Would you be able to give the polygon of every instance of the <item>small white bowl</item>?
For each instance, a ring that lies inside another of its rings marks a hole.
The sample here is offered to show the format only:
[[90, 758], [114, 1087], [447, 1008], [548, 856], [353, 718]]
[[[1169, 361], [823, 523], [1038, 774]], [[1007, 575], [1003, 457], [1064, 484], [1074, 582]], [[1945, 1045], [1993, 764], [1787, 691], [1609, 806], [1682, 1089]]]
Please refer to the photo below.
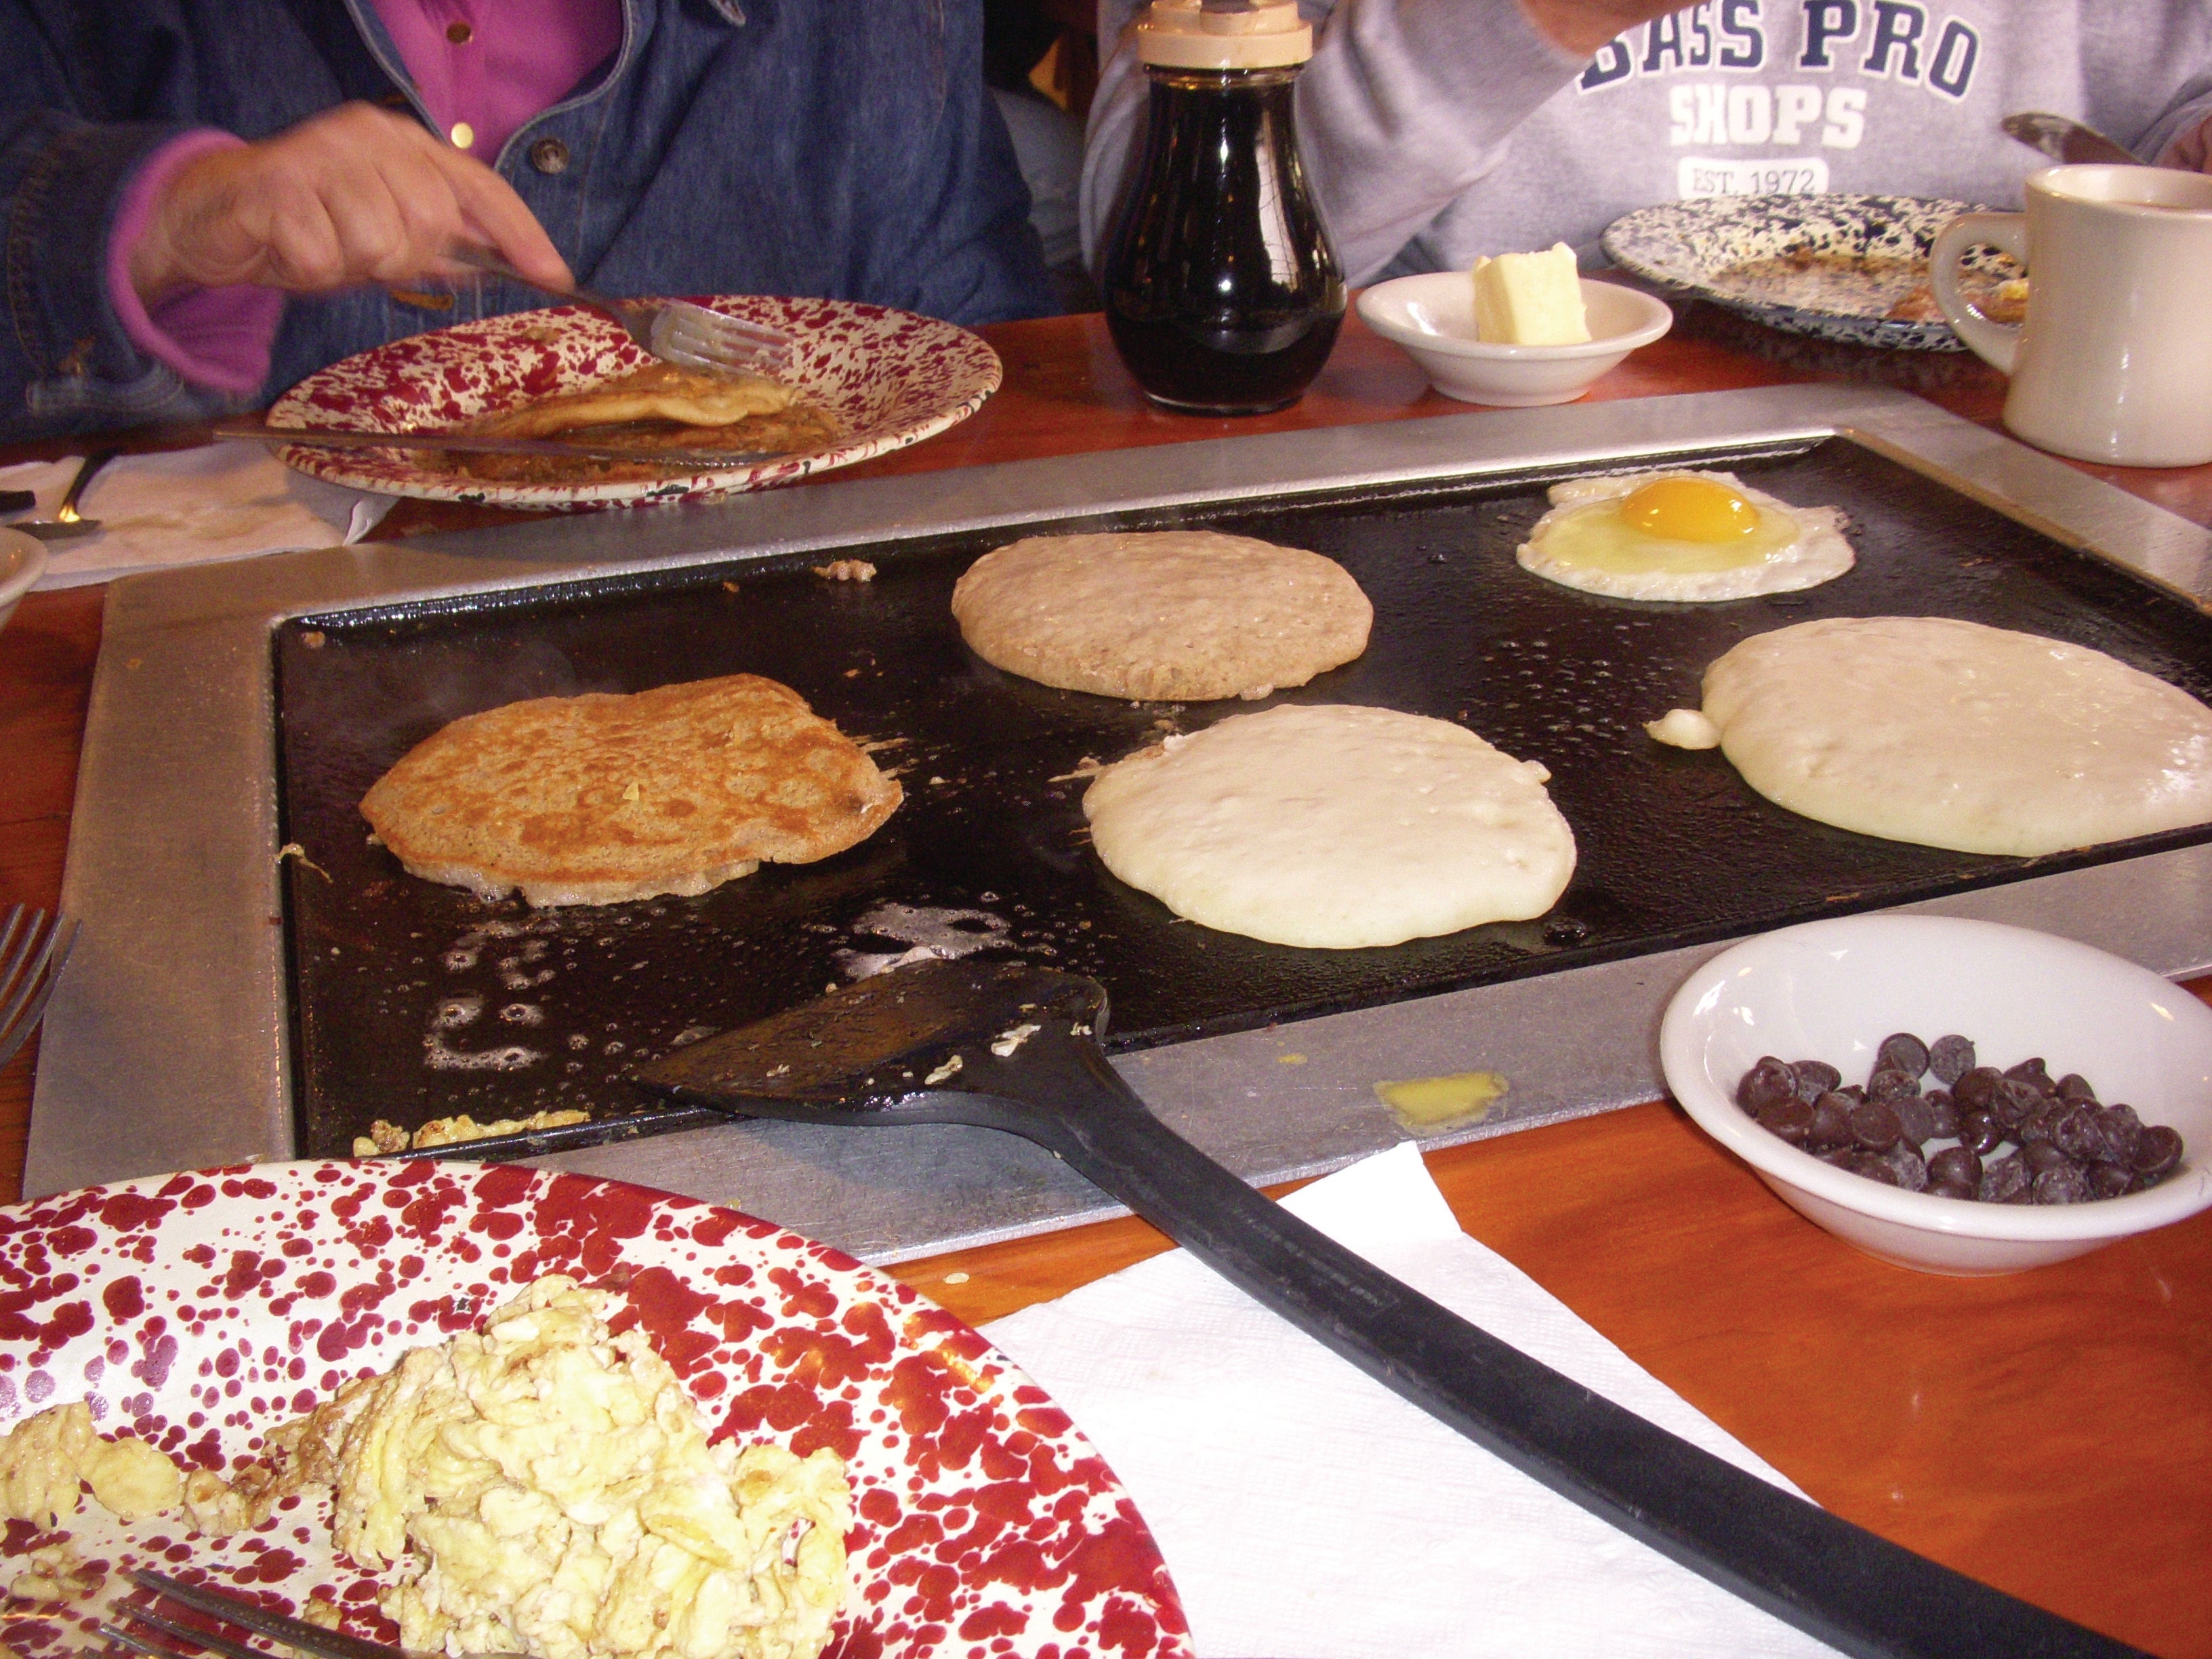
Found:
[[[1893, 1264], [1956, 1276], [1996, 1274], [2062, 1260], [2186, 1218], [2212, 1205], [2212, 1012], [2189, 992], [2139, 966], [2077, 942], [1998, 924], [1934, 916], [1872, 915], [1808, 924], [1754, 938], [1720, 953], [1696, 971], [1670, 1000], [1660, 1030], [1661, 1063], [1671, 1092], [1701, 1127], [1746, 1161], [1784, 1201], [1844, 1241]], [[1765, 1130], [1735, 1103], [1736, 1084], [1762, 1055], [1824, 1060], [1861, 1084], [1883, 1038], [1907, 1030], [1928, 1041], [1954, 1032], [1974, 1041], [1979, 1062], [2002, 1068], [2040, 1054], [2054, 1076], [2081, 1073], [2106, 1103], [2130, 1103], [2146, 1123], [2172, 1126], [2185, 1140], [2183, 1163], [2158, 1186], [2120, 1197], [2057, 1206], [1989, 1204], [1902, 1191], [1827, 1164]]]
[[1437, 391], [1455, 398], [1504, 407], [1539, 406], [1573, 401], [1634, 349], [1662, 337], [1672, 325], [1673, 313], [1662, 301], [1622, 284], [1579, 279], [1591, 341], [1571, 345], [1518, 345], [1484, 343], [1476, 338], [1472, 277], [1465, 271], [1443, 271], [1392, 279], [1365, 289], [1357, 300], [1358, 313], [1367, 325], [1407, 350], [1425, 371]]
[[35, 585], [46, 569], [48, 557], [44, 544], [21, 531], [0, 528], [0, 627], [6, 624], [21, 598]]

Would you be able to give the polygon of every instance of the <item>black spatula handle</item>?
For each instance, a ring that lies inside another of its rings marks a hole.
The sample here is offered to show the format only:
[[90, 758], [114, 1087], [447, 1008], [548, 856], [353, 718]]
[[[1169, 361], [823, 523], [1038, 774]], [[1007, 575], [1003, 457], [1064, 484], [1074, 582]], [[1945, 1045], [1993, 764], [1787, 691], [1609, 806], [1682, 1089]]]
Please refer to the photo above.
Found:
[[1691, 1570], [1848, 1654], [1935, 1659], [2135, 1655], [2140, 1652], [1917, 1555], [1731, 1466], [1535, 1361], [1370, 1265], [1266, 1198], [1154, 1118], [1093, 1045], [1051, 1045], [1064, 1109], [1036, 1111], [1020, 1103], [970, 1097], [981, 1121], [1038, 1139], [1229, 1280], [1406, 1399], [1531, 1476]]

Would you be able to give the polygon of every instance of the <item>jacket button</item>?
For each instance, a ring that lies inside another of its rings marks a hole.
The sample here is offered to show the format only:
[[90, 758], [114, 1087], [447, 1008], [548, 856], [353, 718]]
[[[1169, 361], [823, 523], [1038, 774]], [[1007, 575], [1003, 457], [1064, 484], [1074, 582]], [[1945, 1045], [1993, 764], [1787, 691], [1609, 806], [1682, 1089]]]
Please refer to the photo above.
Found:
[[535, 142], [529, 149], [528, 156], [532, 167], [541, 174], [554, 175], [565, 172], [570, 162], [570, 152], [568, 146], [558, 138], [546, 137]]

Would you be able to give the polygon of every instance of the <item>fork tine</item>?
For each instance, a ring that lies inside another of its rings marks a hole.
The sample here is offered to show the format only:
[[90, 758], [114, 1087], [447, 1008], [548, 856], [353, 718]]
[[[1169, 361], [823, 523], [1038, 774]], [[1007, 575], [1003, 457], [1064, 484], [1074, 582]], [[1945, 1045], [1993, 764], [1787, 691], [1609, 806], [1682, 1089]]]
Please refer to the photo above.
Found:
[[[204, 1586], [186, 1583], [158, 1571], [140, 1569], [128, 1574], [135, 1583], [163, 1597], [328, 1659], [403, 1659], [401, 1650], [336, 1631], [326, 1630]], [[131, 1615], [162, 1628], [180, 1629], [189, 1639], [208, 1644], [203, 1632], [173, 1626], [128, 1603], [122, 1606]], [[270, 1656], [249, 1648], [242, 1650], [247, 1659], [271, 1659]], [[237, 1659], [237, 1645], [215, 1650]]]
[[[76, 942], [81, 926], [75, 918], [61, 918], [46, 940], [46, 951], [42, 959], [43, 980], [35, 974], [23, 987], [15, 1001], [0, 1012], [0, 1067], [7, 1064], [39, 1023]], [[5, 986], [0, 986], [0, 995], [5, 995]]]
[[[227, 1659], [276, 1659], [276, 1656], [216, 1633], [191, 1627], [125, 1603], [118, 1610], [132, 1620]], [[101, 1634], [152, 1659], [185, 1659], [183, 1655], [107, 1623], [95, 1626]]]
[[[44, 911], [35, 911], [18, 950], [0, 976], [0, 1065], [6, 1065], [35, 1026], [76, 940], [77, 927], [73, 920], [64, 919], [50, 928]], [[58, 960], [55, 957], [58, 940], [60, 944]]]
[[[17, 936], [25, 912], [25, 907], [19, 903], [10, 908], [4, 929], [0, 929], [0, 957], [6, 957], [5, 966], [0, 966], [0, 998], [5, 998], [9, 993], [22, 960], [27, 954], [39, 923], [33, 921], [31, 933], [17, 943]], [[12, 956], [9, 955], [11, 945], [15, 945]]]

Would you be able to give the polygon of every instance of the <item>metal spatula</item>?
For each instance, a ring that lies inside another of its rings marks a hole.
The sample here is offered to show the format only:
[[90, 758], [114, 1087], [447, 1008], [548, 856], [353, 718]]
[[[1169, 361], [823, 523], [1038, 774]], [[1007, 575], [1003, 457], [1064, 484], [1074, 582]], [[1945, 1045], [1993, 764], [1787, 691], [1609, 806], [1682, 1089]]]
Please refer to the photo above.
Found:
[[877, 976], [755, 1025], [686, 1048], [642, 1069], [633, 1079], [657, 1094], [740, 1115], [856, 1127], [955, 1122], [1010, 1131], [1046, 1147], [1243, 1290], [1407, 1399], [1533, 1477], [1696, 1572], [1849, 1654], [1976, 1659], [1987, 1656], [2110, 1656], [2138, 1652], [1897, 1547], [1702, 1451], [1532, 1359], [1393, 1279], [1278, 1206], [1156, 1120], [1113, 1071], [1098, 1041], [1107, 1020], [1107, 994], [1097, 982], [1047, 969], [972, 961], [927, 963]]

